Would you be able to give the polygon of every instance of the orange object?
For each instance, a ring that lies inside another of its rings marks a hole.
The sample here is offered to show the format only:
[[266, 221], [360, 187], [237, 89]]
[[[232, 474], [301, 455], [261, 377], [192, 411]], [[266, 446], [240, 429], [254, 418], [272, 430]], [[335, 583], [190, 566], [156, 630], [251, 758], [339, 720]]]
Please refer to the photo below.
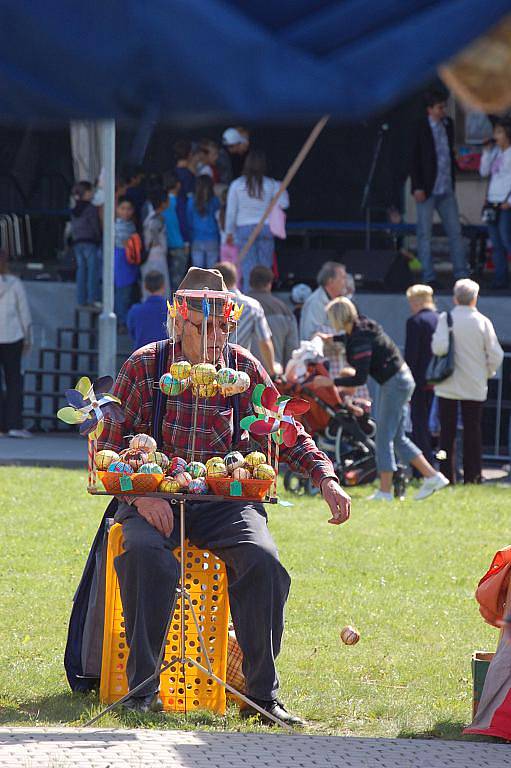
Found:
[[495, 554], [489, 569], [480, 581], [475, 594], [476, 599], [479, 603], [479, 611], [486, 622], [495, 627], [500, 627], [506, 607], [509, 614], [511, 607], [506, 605], [507, 595], [510, 580], [511, 558], [511, 546], [507, 546]]
[[[113, 472], [106, 472], [98, 471], [98, 475], [106, 491], [113, 494], [148, 493], [157, 491], [159, 485], [163, 479], [163, 475], [143, 473], [135, 473], [123, 476], [121, 473]], [[120, 479], [124, 477], [131, 479], [132, 489], [127, 489], [122, 487]]]
[[[210, 552], [186, 544], [184, 556], [186, 577], [185, 586], [193, 603], [213, 672], [219, 679], [226, 680], [229, 605], [228, 601], [226, 572], [223, 562]], [[126, 665], [129, 651], [127, 644], [124, 619], [118, 581], [114, 566], [114, 558], [121, 554], [123, 549], [122, 526], [116, 523], [109, 532], [106, 569], [105, 614], [100, 691], [100, 700], [105, 703], [112, 703], [127, 693]], [[161, 674], [160, 689], [164, 710], [183, 712], [199, 709], [207, 709], [221, 715], [225, 714], [226, 697], [224, 688], [194, 666], [177, 663]], [[188, 606], [186, 606], [184, 619], [186, 628], [185, 656], [196, 660], [203, 666], [208, 666], [200, 645], [196, 626]], [[181, 647], [181, 601], [178, 599], [167, 641], [165, 659], [180, 658], [182, 654]], [[173, 553], [179, 561], [179, 551], [178, 547]]]
[[208, 485], [214, 494], [231, 498], [237, 494], [231, 494], [231, 485], [236, 484], [241, 485], [242, 491], [240, 498], [259, 501], [265, 497], [273, 482], [273, 478], [268, 478], [263, 480], [251, 479], [235, 480], [231, 477], [224, 478], [212, 477], [210, 476], [206, 478]]

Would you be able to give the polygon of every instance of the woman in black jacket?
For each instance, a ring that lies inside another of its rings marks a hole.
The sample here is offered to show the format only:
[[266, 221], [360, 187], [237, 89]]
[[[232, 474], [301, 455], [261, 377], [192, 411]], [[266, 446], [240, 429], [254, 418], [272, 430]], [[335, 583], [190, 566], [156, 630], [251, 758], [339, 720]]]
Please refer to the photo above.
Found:
[[[424, 478], [423, 484], [414, 498], [420, 500], [449, 484], [448, 480], [431, 466], [420, 450], [405, 434], [405, 427], [408, 405], [415, 387], [411, 372], [393, 341], [374, 320], [359, 316], [356, 308], [350, 300], [343, 297], [334, 299], [326, 307], [327, 317], [333, 328], [344, 333], [347, 363], [355, 370], [344, 372], [332, 382], [340, 388], [352, 388], [365, 384], [370, 375], [380, 386], [378, 405], [376, 443], [376, 458], [380, 479], [380, 488], [370, 496], [371, 500], [392, 500], [392, 477], [397, 468], [395, 456], [395, 451], [403, 463], [413, 465]], [[332, 381], [323, 377], [315, 377], [314, 386], [324, 386]]]

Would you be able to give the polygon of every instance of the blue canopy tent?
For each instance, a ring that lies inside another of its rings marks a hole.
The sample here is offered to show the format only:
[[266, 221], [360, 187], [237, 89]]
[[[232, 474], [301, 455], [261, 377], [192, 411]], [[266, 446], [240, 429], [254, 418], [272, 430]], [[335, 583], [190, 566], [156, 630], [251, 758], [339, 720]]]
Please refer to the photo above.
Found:
[[361, 119], [385, 107], [430, 78], [439, 66], [511, 11], [510, 0], [292, 0], [262, 3], [251, 0], [153, 0], [149, 5], [138, 0], [95, 1], [79, 4], [60, 0], [1, 1], [2, 49], [0, 60], [0, 121], [5, 123], [83, 119], [105, 119], [104, 309], [100, 319], [100, 373], [114, 373], [116, 324], [113, 308], [113, 225], [115, 120], [142, 121], [164, 120], [179, 124], [234, 120], [304, 119], [328, 114], [340, 119]]

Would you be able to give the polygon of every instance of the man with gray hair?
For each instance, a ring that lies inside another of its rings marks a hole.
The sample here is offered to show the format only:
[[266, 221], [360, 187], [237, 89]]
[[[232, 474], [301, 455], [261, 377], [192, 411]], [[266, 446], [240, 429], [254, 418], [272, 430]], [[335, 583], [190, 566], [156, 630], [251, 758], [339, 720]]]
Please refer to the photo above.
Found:
[[[479, 290], [479, 285], [466, 277], [455, 282], [453, 299], [455, 307], [450, 314], [452, 322], [452, 338], [454, 345], [454, 369], [452, 375], [435, 386], [435, 393], [438, 398], [441, 433], [439, 446], [446, 456], [441, 470], [451, 483], [456, 483], [456, 455], [455, 451], [458, 409], [460, 403], [463, 422], [463, 461], [464, 483], [480, 483], [482, 473], [482, 412], [488, 389], [487, 380], [493, 377], [502, 362], [503, 352], [490, 319], [479, 312], [476, 307]], [[448, 313], [442, 313], [432, 339], [432, 352], [437, 355], [446, 355], [449, 347]]]
[[346, 270], [344, 264], [333, 261], [327, 261], [321, 267], [317, 276], [318, 287], [305, 302], [302, 309], [300, 324], [300, 340], [309, 340], [319, 333], [333, 334], [334, 331], [328, 322], [325, 307], [332, 299], [346, 295]]

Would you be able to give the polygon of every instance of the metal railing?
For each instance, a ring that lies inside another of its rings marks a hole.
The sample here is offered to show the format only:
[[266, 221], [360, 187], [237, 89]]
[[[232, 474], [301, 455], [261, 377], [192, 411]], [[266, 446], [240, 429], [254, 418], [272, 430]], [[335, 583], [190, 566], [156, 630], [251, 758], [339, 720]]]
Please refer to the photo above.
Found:
[[[504, 359], [502, 364], [497, 372], [495, 379], [490, 380], [489, 387], [491, 392], [492, 381], [496, 383], [496, 394], [495, 398], [489, 398], [490, 404], [486, 403], [484, 407], [485, 411], [495, 408], [495, 424], [494, 431], [493, 448], [491, 453], [484, 453], [482, 458], [490, 460], [509, 460], [511, 451], [511, 398], [505, 401], [503, 396], [505, 380], [510, 388], [511, 368], [511, 352], [504, 352]], [[501, 435], [504, 414], [504, 411], [509, 411], [509, 419], [507, 435], [507, 447]]]

